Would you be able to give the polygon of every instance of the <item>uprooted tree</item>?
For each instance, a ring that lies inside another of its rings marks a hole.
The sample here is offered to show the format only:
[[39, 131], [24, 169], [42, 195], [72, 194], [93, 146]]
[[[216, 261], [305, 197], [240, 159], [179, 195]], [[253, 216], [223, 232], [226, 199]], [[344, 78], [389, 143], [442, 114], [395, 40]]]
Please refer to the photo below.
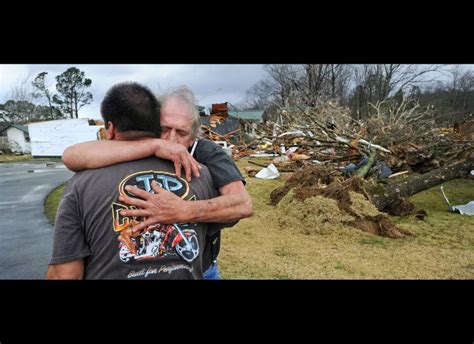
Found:
[[470, 158], [432, 171], [422, 175], [415, 175], [402, 181], [389, 184], [383, 184], [365, 180], [357, 175], [346, 180], [319, 166], [308, 166], [296, 172], [281, 186], [272, 191], [270, 195], [270, 204], [277, 205], [285, 199], [284, 203], [293, 202], [302, 202], [297, 204], [293, 203], [286, 211], [303, 208], [309, 204], [307, 199], [320, 196], [332, 199], [336, 201], [341, 214], [334, 214], [335, 218], [339, 216], [346, 225], [374, 234], [394, 238], [400, 238], [411, 234], [411, 233], [395, 225], [385, 213], [393, 215], [406, 215], [414, 210], [414, 206], [408, 201], [407, 197], [449, 180], [466, 176], [470, 170], [474, 169], [474, 156]]
[[[314, 203], [314, 197], [323, 197], [337, 201], [337, 209], [332, 209], [331, 219], [326, 217], [325, 221], [333, 221], [335, 225], [340, 221], [345, 225], [378, 235], [393, 238], [400, 238], [411, 234], [411, 233], [393, 224], [386, 214], [381, 213], [370, 201], [370, 196], [365, 189], [368, 183], [359, 177], [355, 177], [344, 180], [335, 176], [323, 168], [316, 166], [310, 166], [298, 171], [282, 186], [277, 188], [270, 193], [271, 204], [280, 206], [281, 201], [286, 213], [305, 208], [310, 206], [307, 212], [302, 214], [300, 221], [304, 222], [308, 216], [313, 216], [314, 212], [324, 212], [324, 209], [318, 209], [318, 205]], [[310, 226], [324, 225], [324, 223], [318, 224], [314, 223]], [[322, 198], [316, 203], [323, 202]], [[286, 206], [290, 202], [290, 207]]]
[[[432, 116], [429, 109], [418, 106], [416, 102], [408, 103], [404, 97], [383, 103], [379, 102], [375, 105], [377, 114], [369, 124], [363, 122], [351, 120], [342, 109], [329, 103], [322, 103], [316, 107], [306, 109], [299, 107], [298, 112], [285, 113], [287, 121], [285, 126], [278, 126], [283, 130], [292, 130], [290, 135], [279, 135], [273, 142], [291, 144], [298, 142], [299, 147], [296, 153], [303, 153], [308, 156], [308, 160], [286, 163], [297, 167], [295, 174], [281, 187], [274, 190], [271, 195], [271, 203], [275, 205], [291, 191], [297, 200], [302, 201], [313, 196], [321, 196], [336, 200], [343, 214], [352, 218], [347, 225], [372, 233], [393, 238], [402, 237], [410, 233], [394, 225], [384, 213], [395, 215], [406, 215], [414, 211], [414, 206], [408, 201], [407, 197], [446, 181], [467, 175], [470, 170], [474, 169], [474, 147], [472, 140], [461, 137], [451, 130], [446, 132], [441, 129], [430, 128]], [[396, 179], [384, 179], [381, 184], [370, 172], [378, 158], [390, 166], [394, 172], [412, 172]], [[365, 206], [368, 210], [370, 204], [383, 213], [357, 213], [352, 206], [354, 196], [351, 192], [362, 194], [366, 201]], [[359, 160], [364, 155], [368, 157], [367, 163], [354, 172], [351, 179], [341, 168], [351, 162]], [[329, 126], [323, 119], [329, 115], [335, 119], [335, 124]], [[387, 148], [371, 143], [371, 138], [377, 138], [377, 142], [383, 142]], [[310, 159], [317, 159], [319, 165], [315, 166]], [[280, 165], [287, 169], [289, 165]]]
[[474, 156], [467, 159], [457, 162], [453, 164], [436, 169], [424, 174], [414, 175], [405, 180], [391, 184], [385, 185], [381, 184], [371, 187], [367, 190], [371, 196], [372, 202], [379, 210], [393, 214], [398, 215], [399, 213], [395, 207], [399, 206], [403, 199], [422, 191], [450, 180], [467, 176], [470, 171], [474, 169]]

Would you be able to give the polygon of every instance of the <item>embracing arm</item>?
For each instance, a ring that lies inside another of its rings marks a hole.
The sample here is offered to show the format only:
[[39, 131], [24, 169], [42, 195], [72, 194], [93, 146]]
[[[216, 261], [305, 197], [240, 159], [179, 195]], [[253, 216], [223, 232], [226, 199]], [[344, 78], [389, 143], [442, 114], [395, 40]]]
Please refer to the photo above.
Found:
[[83, 279], [84, 275], [84, 259], [80, 259], [70, 262], [61, 264], [49, 265], [46, 277], [47, 280], [54, 279], [64, 279], [79, 280]]
[[76, 144], [69, 147], [64, 151], [62, 158], [66, 167], [75, 172], [83, 170], [104, 167], [123, 162], [140, 159], [155, 155], [160, 158], [173, 161], [176, 174], [180, 175], [182, 166], [185, 170], [186, 178], [189, 182], [192, 174], [199, 177], [199, 166], [197, 162], [189, 153], [183, 145], [160, 139], [141, 139], [143, 140], [126, 141], [110, 140], [96, 141], [92, 141]]
[[109, 166], [117, 163], [144, 158], [154, 155], [155, 149], [155, 143], [153, 139], [146, 139], [131, 142], [112, 140], [92, 141], [76, 144], [69, 147], [63, 153], [62, 159], [67, 168], [75, 172], [87, 169], [91, 169]]

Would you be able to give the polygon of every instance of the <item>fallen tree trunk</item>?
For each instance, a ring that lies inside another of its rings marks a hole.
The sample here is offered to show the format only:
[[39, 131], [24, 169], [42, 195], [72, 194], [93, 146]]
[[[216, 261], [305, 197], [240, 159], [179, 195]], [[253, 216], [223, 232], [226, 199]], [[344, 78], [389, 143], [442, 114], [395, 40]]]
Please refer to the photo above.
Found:
[[374, 164], [376, 160], [377, 154], [376, 150], [373, 150], [369, 156], [367, 164], [366, 164], [357, 170], [355, 171], [354, 175], [359, 177], [364, 178]]
[[430, 171], [430, 172], [420, 175], [416, 175], [409, 179], [400, 182], [383, 185], [379, 184], [371, 188], [368, 188], [367, 191], [370, 195], [373, 203], [379, 210], [386, 212], [391, 213], [390, 208], [391, 206], [399, 203], [401, 199], [405, 198], [432, 187], [453, 179], [467, 176], [470, 171], [474, 169], [474, 159], [464, 160], [457, 163]]

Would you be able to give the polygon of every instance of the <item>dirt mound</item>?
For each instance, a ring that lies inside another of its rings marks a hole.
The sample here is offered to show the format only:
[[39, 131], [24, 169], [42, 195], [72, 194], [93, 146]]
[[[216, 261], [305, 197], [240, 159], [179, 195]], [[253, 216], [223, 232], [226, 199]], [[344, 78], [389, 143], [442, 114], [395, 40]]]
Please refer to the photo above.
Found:
[[396, 226], [391, 222], [389, 218], [382, 214], [374, 217], [356, 218], [352, 225], [357, 228], [361, 229], [363, 231], [367, 232], [381, 236], [392, 238], [399, 238], [407, 236], [413, 234], [405, 230]]
[[309, 189], [314, 186], [324, 185], [328, 185], [332, 183], [335, 179], [327, 170], [321, 167], [317, 166], [310, 166], [295, 172], [286, 182], [283, 186], [279, 187], [272, 191], [270, 195], [270, 204], [275, 205], [279, 203], [281, 199], [287, 195], [290, 190], [296, 187], [300, 189]]
[[365, 181], [359, 178], [352, 178], [342, 182], [335, 180], [328, 186], [315, 184], [304, 187], [300, 185], [289, 190], [280, 200], [277, 206], [278, 212], [285, 215], [278, 218], [281, 226], [301, 227], [304, 233], [323, 233], [332, 229], [350, 226], [377, 235], [393, 238], [399, 238], [412, 234], [394, 225], [386, 215], [382, 213], [371, 203], [370, 198], [365, 191], [364, 186]]
[[339, 208], [336, 201], [322, 196], [316, 196], [308, 198], [303, 201], [298, 200], [295, 196], [292, 190], [277, 204], [278, 222], [282, 228], [290, 227], [299, 228], [306, 234], [318, 233], [322, 234], [331, 230], [347, 226], [354, 220], [351, 216], [342, 212]]
[[358, 218], [371, 217], [375, 217], [383, 215], [365, 196], [359, 193], [353, 191], [349, 191], [349, 195], [351, 203], [350, 207], [345, 210], [349, 212], [353, 215]]

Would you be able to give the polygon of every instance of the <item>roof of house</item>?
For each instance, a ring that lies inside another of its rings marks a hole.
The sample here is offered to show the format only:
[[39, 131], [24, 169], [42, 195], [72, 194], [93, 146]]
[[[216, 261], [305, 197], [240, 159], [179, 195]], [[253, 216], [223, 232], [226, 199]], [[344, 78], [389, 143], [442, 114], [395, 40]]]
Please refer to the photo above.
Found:
[[252, 110], [250, 111], [229, 111], [229, 115], [240, 118], [246, 120], [259, 120], [261, 119], [264, 112], [264, 110]]
[[0, 123], [0, 133], [2, 133], [5, 129], [9, 127], [11, 125], [8, 123]]
[[5, 125], [3, 122], [1, 125], [0, 123], [0, 133], [5, 131], [11, 127], [13, 127], [24, 132], [28, 134], [29, 132], [28, 127], [24, 125], [14, 124], [9, 124]]

